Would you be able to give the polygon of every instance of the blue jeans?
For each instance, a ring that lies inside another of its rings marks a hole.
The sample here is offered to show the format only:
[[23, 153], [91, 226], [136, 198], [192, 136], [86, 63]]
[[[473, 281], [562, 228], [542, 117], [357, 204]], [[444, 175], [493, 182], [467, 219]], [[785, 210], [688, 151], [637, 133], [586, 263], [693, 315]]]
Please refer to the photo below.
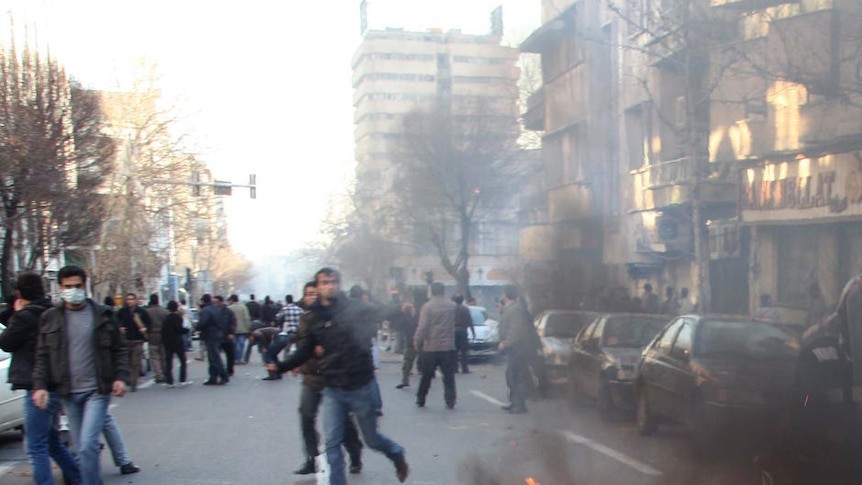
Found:
[[291, 343], [290, 336], [278, 334], [273, 340], [273, 341], [268, 348], [266, 353], [263, 357], [265, 363], [273, 363], [278, 364], [279, 362], [278, 354]]
[[110, 394], [99, 394], [96, 390], [80, 393], [73, 393], [63, 397], [63, 403], [68, 419], [71, 437], [76, 447], [83, 485], [100, 485], [101, 481], [100, 454], [100, 446], [99, 437], [105, 428], [110, 398]]
[[73, 484], [81, 483], [81, 475], [75, 458], [68, 449], [65, 444], [61, 442], [57, 428], [57, 420], [60, 402], [56, 393], [50, 393], [47, 407], [44, 411], [35, 406], [32, 399], [33, 391], [28, 391], [24, 399], [25, 435], [27, 453], [29, 457], [33, 474], [33, 478], [36, 485], [54, 485], [54, 480], [51, 468], [50, 459], [54, 460], [62, 471], [64, 476]]
[[112, 455], [113, 461], [116, 467], [121, 467], [128, 464], [132, 461], [126, 451], [122, 437], [116, 421], [111, 413], [107, 411], [103, 432]]
[[245, 346], [247, 339], [247, 334], [235, 334], [234, 341], [235, 349], [235, 353], [234, 353], [236, 361], [243, 361], [244, 355]]
[[341, 446], [344, 439], [345, 423], [350, 412], [354, 414], [366, 445], [371, 448], [385, 454], [393, 463], [403, 455], [404, 449], [395, 442], [378, 432], [377, 425], [377, 417], [374, 407], [371, 383], [355, 390], [345, 390], [337, 388], [328, 387], [324, 389], [323, 407], [326, 454], [330, 470], [330, 485], [346, 485], [345, 464]]

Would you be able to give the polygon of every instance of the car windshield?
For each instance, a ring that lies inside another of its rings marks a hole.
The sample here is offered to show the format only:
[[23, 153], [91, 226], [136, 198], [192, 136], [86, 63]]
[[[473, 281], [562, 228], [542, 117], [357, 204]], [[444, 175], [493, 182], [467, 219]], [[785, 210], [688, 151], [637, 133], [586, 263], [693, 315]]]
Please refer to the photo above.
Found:
[[799, 349], [798, 341], [789, 333], [774, 325], [765, 322], [741, 321], [709, 320], [703, 322], [697, 332], [694, 349], [694, 355], [700, 357], [722, 357], [731, 356], [736, 358], [743, 357], [755, 358], [772, 357], [795, 357]]
[[651, 340], [667, 323], [667, 319], [663, 317], [637, 316], [628, 316], [624, 317], [611, 317], [606, 324], [603, 333], [603, 347], [641, 348], [647, 345]]
[[583, 313], [553, 313], [548, 316], [545, 325], [544, 336], [548, 337], [565, 338], [574, 338], [578, 333], [590, 320], [590, 315]]

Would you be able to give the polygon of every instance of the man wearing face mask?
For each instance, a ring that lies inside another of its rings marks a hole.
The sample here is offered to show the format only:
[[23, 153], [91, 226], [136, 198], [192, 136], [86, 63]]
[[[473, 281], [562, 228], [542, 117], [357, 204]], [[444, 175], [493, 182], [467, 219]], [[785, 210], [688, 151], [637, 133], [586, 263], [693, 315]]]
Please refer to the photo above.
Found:
[[116, 319], [110, 310], [85, 297], [86, 272], [78, 266], [65, 266], [57, 273], [63, 303], [46, 311], [41, 315], [33, 379], [33, 403], [42, 410], [49, 406], [49, 391], [59, 395], [67, 414], [71, 437], [77, 451], [83, 485], [97, 485], [101, 483], [99, 456], [100, 448], [99, 438], [104, 428], [111, 396], [123, 397], [129, 380], [129, 356], [127, 346]]

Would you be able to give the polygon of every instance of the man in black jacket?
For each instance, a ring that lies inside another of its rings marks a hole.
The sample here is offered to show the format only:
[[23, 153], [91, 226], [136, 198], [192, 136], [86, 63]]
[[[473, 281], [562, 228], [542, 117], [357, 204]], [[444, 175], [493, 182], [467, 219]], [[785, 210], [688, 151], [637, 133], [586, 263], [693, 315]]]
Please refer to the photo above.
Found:
[[402, 447], [378, 432], [371, 387], [374, 371], [369, 341], [375, 331], [373, 310], [362, 302], [348, 299], [340, 290], [340, 274], [331, 268], [323, 268], [316, 273], [315, 278], [318, 299], [307, 314], [309, 330], [300, 343], [296, 352], [279, 365], [268, 364], [269, 371], [287, 372], [303, 364], [313, 357], [319, 356], [318, 365], [325, 384], [323, 405], [327, 460], [330, 467], [330, 485], [347, 485], [343, 454], [341, 446], [344, 439], [345, 423], [351, 412], [355, 415], [365, 442], [369, 447], [385, 454], [395, 465], [396, 475], [400, 482], [404, 482], [409, 472]]
[[225, 331], [220, 323], [223, 319], [222, 312], [218, 308], [213, 305], [211, 295], [205, 293], [201, 298], [201, 308], [198, 323], [195, 328], [201, 333], [201, 339], [205, 345], [207, 353], [209, 366], [209, 379], [202, 385], [223, 385], [230, 381], [223, 364], [220, 353], [222, 349], [222, 344], [225, 338]]
[[39, 319], [42, 313], [51, 307], [51, 303], [45, 296], [41, 277], [34, 273], [23, 273], [16, 279], [16, 299], [14, 303], [14, 312], [7, 323], [7, 328], [0, 336], [0, 348], [12, 354], [11, 364], [9, 368], [8, 380], [13, 390], [19, 389], [28, 391], [24, 403], [26, 446], [31, 465], [34, 481], [37, 485], [54, 484], [49, 457], [54, 460], [61, 469], [67, 482], [72, 483], [80, 483], [80, 472], [74, 457], [64, 443], [60, 441], [59, 434], [54, 424], [56, 420], [60, 405], [58, 397], [54, 392], [49, 395], [49, 406], [44, 410], [37, 408], [33, 401], [33, 374], [36, 346], [39, 333]]
[[232, 310], [229, 309], [225, 303], [223, 296], [214, 296], [214, 306], [219, 310], [219, 319], [218, 321], [224, 335], [221, 347], [225, 354], [226, 358], [226, 371], [229, 377], [234, 376], [235, 348], [234, 344], [236, 329], [236, 317]]
[[[319, 438], [315, 424], [320, 405], [322, 401], [325, 382], [320, 370], [317, 358], [312, 358], [305, 362], [299, 369], [303, 376], [299, 411], [301, 419], [301, 429], [306, 452], [306, 462], [294, 473], [301, 475], [315, 473], [317, 469], [314, 459], [319, 453]], [[362, 467], [361, 458], [361, 450], [363, 446], [352, 418], [345, 420], [344, 441], [344, 446], [348, 453], [350, 460], [349, 471], [353, 474], [360, 473]], [[303, 290], [302, 308], [310, 308], [316, 300], [316, 284], [312, 282], [307, 282]], [[296, 339], [298, 343], [303, 338], [310, 332], [307, 312], [300, 316]]]
[[117, 318], [121, 326], [120, 329], [123, 333], [127, 342], [129, 351], [130, 375], [131, 382], [130, 383], [132, 392], [137, 391], [137, 381], [141, 374], [141, 367], [143, 356], [143, 346], [148, 337], [149, 328], [151, 324], [149, 315], [142, 308], [138, 306], [138, 299], [136, 293], [128, 293], [125, 297], [125, 306], [117, 312]]

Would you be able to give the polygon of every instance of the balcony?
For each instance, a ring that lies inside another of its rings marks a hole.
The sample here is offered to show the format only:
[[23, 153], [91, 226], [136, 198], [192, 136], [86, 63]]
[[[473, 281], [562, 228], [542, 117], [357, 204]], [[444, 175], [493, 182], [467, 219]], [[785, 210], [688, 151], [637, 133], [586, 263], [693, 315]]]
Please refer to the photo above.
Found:
[[731, 9], [742, 12], [748, 12], [767, 8], [787, 3], [787, 0], [710, 0], [710, 7]]
[[549, 190], [548, 195], [548, 218], [551, 223], [569, 222], [582, 220], [596, 216], [592, 193], [592, 189], [588, 184], [576, 182]]
[[[662, 210], [671, 207], [687, 204], [692, 201], [692, 189], [696, 174], [693, 159], [688, 157], [650, 165], [638, 170], [631, 172], [634, 180], [635, 196], [635, 211]], [[732, 205], [737, 203], [737, 191], [736, 184], [732, 181], [709, 178], [703, 178], [700, 182], [699, 192], [701, 204], [706, 206], [713, 205]]]
[[800, 107], [800, 141], [805, 145], [813, 148], [845, 143], [854, 145], [848, 149], [858, 148], [862, 139], [862, 108], [836, 99], [829, 99], [820, 101], [810, 102]]
[[545, 97], [544, 88], [541, 88], [530, 95], [527, 101], [527, 110], [523, 115], [525, 129], [535, 131], [544, 131], [545, 127]]

